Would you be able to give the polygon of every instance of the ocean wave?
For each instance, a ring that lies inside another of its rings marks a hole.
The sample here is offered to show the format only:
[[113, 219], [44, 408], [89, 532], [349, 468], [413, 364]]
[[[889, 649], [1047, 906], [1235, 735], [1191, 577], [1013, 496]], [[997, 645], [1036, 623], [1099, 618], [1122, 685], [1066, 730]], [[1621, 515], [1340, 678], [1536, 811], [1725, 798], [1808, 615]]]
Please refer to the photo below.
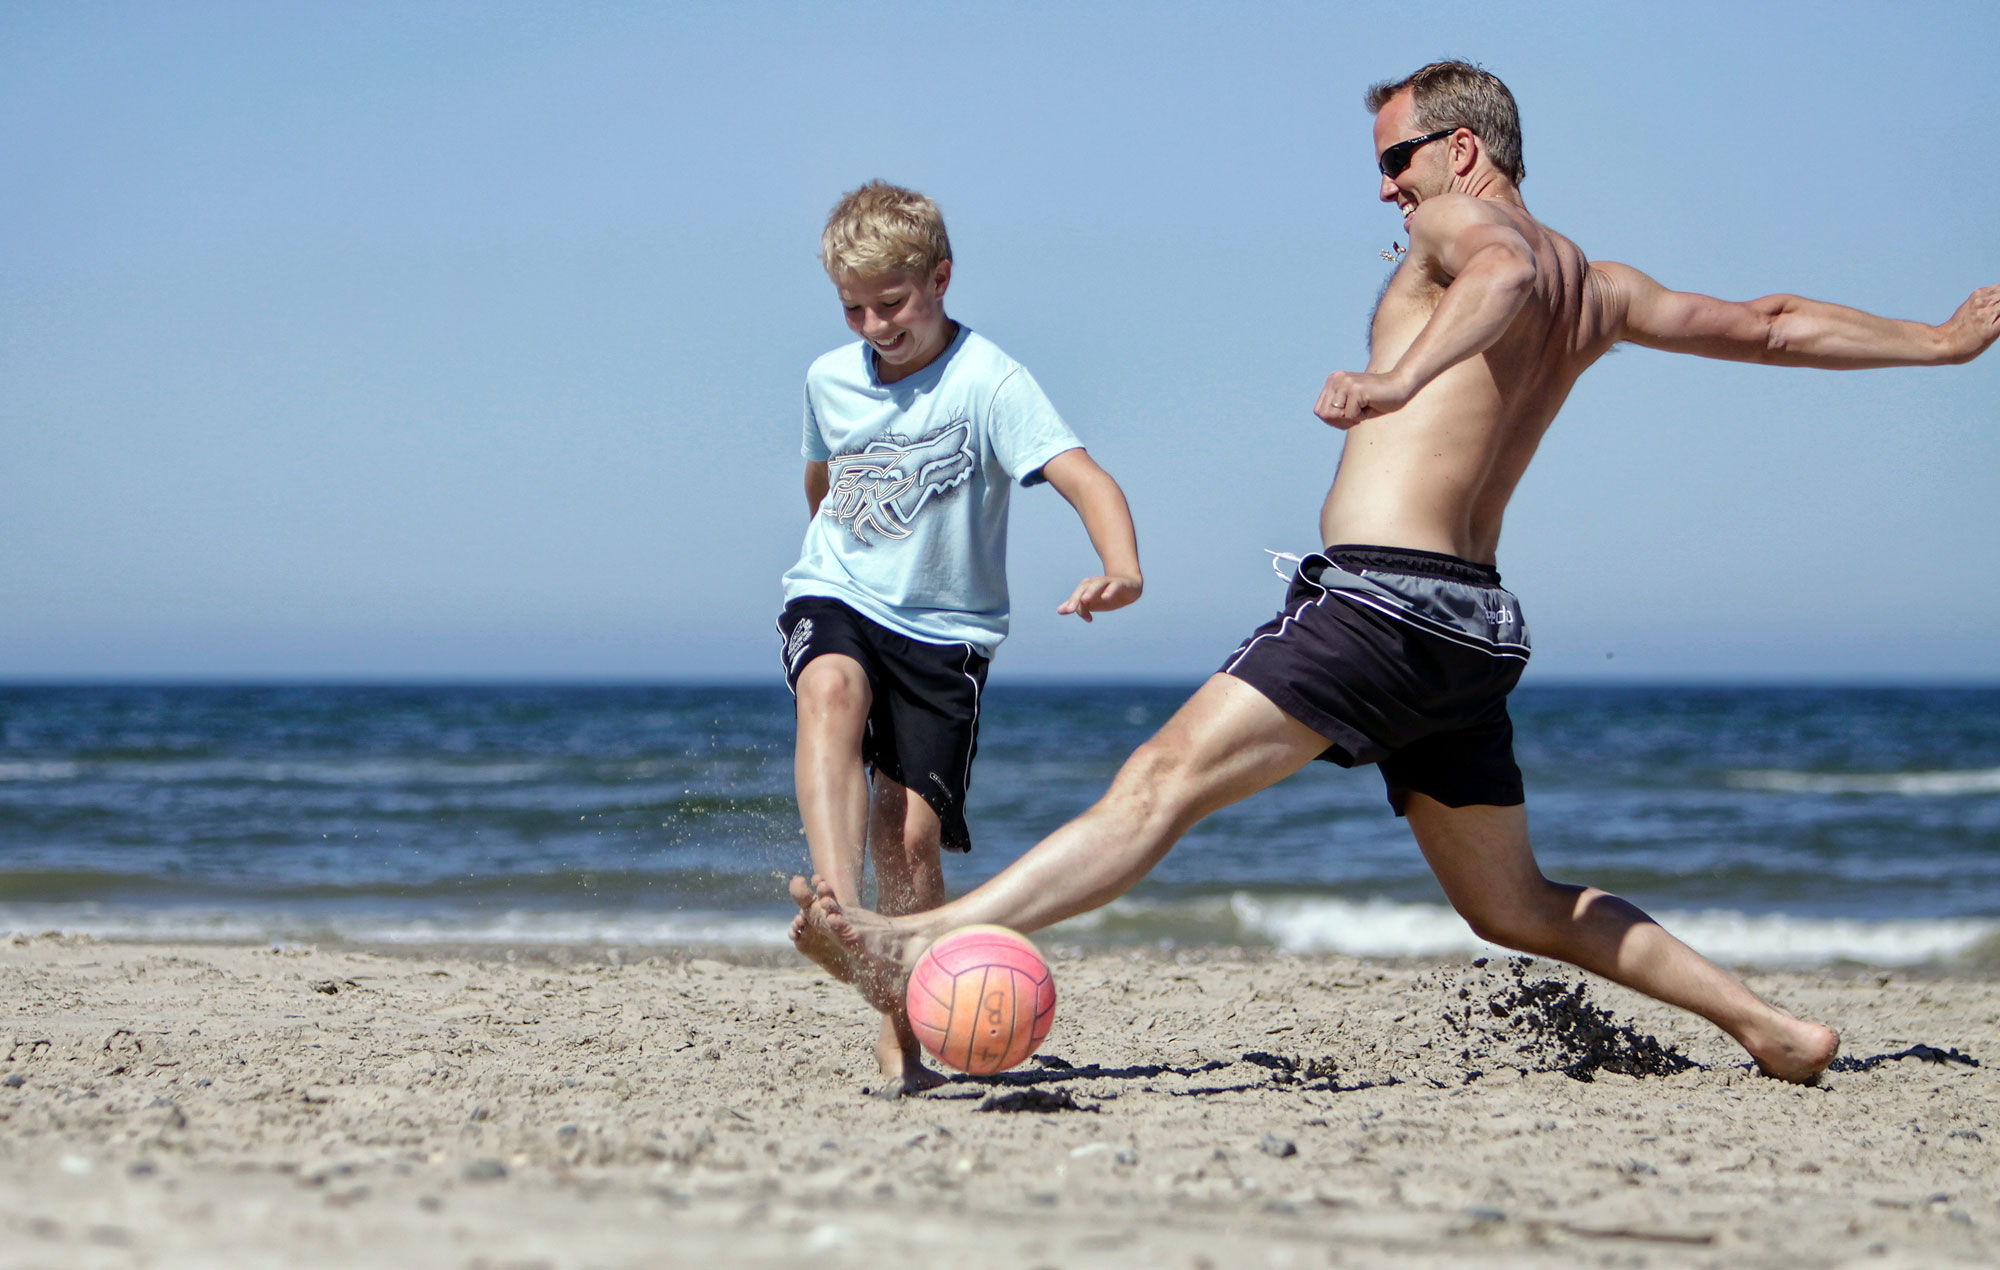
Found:
[[667, 946], [697, 945], [778, 947], [787, 944], [787, 923], [781, 917], [720, 912], [643, 912], [608, 914], [601, 912], [514, 910], [498, 913], [413, 919], [366, 915], [320, 915], [197, 908], [145, 908], [84, 904], [0, 904], [0, 933], [29, 934], [53, 931], [122, 940], [246, 942], [343, 942], [400, 945], [442, 944]]
[[81, 764], [65, 761], [11, 761], [0, 763], [0, 782], [60, 781], [74, 779], [81, 773]]
[[708, 773], [685, 759], [624, 761], [590, 760], [572, 762], [385, 757], [329, 758], [132, 757], [125, 755], [92, 755], [79, 760], [0, 760], [0, 782], [72, 780], [85, 775], [108, 780], [159, 785], [231, 784], [329, 786], [520, 785], [552, 780], [614, 784], [671, 780], [689, 782], [705, 779]]
[[[1275, 899], [1240, 893], [1184, 903], [1124, 900], [1066, 925], [1065, 929], [1089, 929], [1109, 937], [1145, 937], [1163, 942], [1264, 944], [1295, 953], [1333, 952], [1359, 956], [1426, 957], [1452, 955], [1499, 955], [1508, 951], [1477, 938], [1458, 914], [1445, 905], [1324, 897]], [[2000, 933], [2000, 919], [1875, 920], [1824, 918], [1711, 909], [1655, 913], [1661, 925], [1708, 957], [1730, 964], [1752, 966], [1806, 966], [1847, 960], [1880, 965], [1905, 965], [1954, 958]]]
[[[774, 911], [513, 909], [415, 918], [381, 913], [340, 913], [200, 907], [31, 902], [0, 904], [0, 934], [54, 931], [125, 940], [260, 942], [313, 941], [403, 945], [435, 944], [668, 946], [689, 945], [780, 947], [786, 943], [784, 914]], [[1273, 947], [1287, 952], [1403, 957], [1502, 955], [1509, 951], [1477, 939], [1458, 915], [1445, 905], [1331, 897], [1271, 898], [1238, 893], [1183, 901], [1122, 900], [1053, 928], [1044, 938], [1088, 943]], [[1953, 960], [2000, 936], [2000, 919], [1868, 920], [1710, 910], [1656, 913], [1659, 923], [1703, 954], [1725, 964], [1756, 967], [1805, 967], [1841, 962], [1894, 966]]]
[[545, 778], [552, 770], [547, 764], [515, 762], [486, 763], [431, 760], [362, 759], [354, 760], [140, 759], [116, 757], [79, 761], [0, 761], [0, 782], [72, 780], [88, 771], [115, 779], [162, 784], [238, 783], [328, 785], [497, 784], [529, 782]]
[[461, 763], [427, 759], [289, 760], [240, 760], [218, 759], [186, 762], [107, 763], [108, 770], [123, 778], [167, 783], [238, 782], [321, 785], [506, 784], [540, 780], [550, 772], [546, 764], [513, 762]]
[[1786, 793], [1843, 794], [1885, 793], [1909, 796], [1956, 796], [2000, 793], [2000, 768], [1988, 769], [1839, 774], [1770, 769], [1749, 769], [1729, 773], [1727, 781], [1734, 788]]

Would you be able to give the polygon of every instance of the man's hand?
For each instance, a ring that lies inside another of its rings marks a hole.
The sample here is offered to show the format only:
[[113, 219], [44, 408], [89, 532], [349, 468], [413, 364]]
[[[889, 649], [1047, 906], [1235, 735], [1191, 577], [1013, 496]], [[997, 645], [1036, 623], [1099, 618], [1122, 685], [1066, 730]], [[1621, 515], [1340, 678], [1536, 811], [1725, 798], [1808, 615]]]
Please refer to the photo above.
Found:
[[1337, 371], [1328, 378], [1315, 407], [1315, 414], [1330, 426], [1344, 430], [1366, 419], [1392, 412], [1404, 406], [1413, 394], [1392, 375]]
[[1947, 360], [1956, 363], [1967, 362], [1977, 357], [2000, 338], [2000, 284], [1982, 288], [1974, 292], [1940, 328], [1947, 351]]
[[1077, 614], [1086, 622], [1092, 621], [1093, 612], [1107, 612], [1128, 606], [1140, 598], [1143, 590], [1143, 582], [1140, 578], [1100, 575], [1083, 580], [1067, 600], [1057, 608], [1061, 615]]

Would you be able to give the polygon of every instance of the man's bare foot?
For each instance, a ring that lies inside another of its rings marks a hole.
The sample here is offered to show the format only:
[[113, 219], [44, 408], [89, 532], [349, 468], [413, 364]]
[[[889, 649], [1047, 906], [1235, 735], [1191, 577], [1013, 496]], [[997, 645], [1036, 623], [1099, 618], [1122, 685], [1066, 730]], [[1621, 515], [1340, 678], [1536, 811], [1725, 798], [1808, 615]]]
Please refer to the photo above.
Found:
[[830, 892], [815, 897], [805, 915], [807, 926], [817, 928], [833, 938], [844, 952], [846, 973], [838, 976], [854, 984], [873, 1007], [892, 1017], [901, 1017], [908, 977], [930, 940], [900, 928], [894, 920], [861, 908], [845, 909]]
[[793, 876], [788, 888], [791, 897], [801, 910], [791, 922], [788, 934], [798, 951], [842, 982], [851, 982], [853, 978], [848, 948], [822, 924], [815, 924], [808, 918], [815, 901], [823, 894], [831, 901], [831, 888], [816, 875], [810, 884], [803, 877]]
[[1839, 1051], [1839, 1035], [1832, 1029], [1819, 1023], [1801, 1020], [1781, 1010], [1773, 1010], [1776, 1017], [1759, 1035], [1743, 1042], [1764, 1075], [1791, 1082], [1808, 1085], [1815, 1084]]
[[873, 1097], [891, 1100], [925, 1091], [948, 1083], [948, 1078], [924, 1064], [921, 1049], [913, 1034], [909, 1032], [906, 1019], [899, 1015], [893, 1017], [885, 1016], [876, 1048], [878, 1067], [884, 1079], [871, 1090]]

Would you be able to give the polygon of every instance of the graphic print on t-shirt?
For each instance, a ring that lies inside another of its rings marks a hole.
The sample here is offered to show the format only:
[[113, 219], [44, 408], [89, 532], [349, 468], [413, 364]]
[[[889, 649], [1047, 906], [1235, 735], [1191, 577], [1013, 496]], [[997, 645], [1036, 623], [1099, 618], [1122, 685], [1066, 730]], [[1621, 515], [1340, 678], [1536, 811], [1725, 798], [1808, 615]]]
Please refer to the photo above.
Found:
[[847, 526], [863, 544], [868, 543], [871, 529], [892, 540], [909, 537], [915, 517], [931, 499], [968, 480], [974, 468], [970, 423], [955, 420], [913, 441], [891, 433], [871, 442], [859, 451], [829, 459], [830, 490], [820, 511]]

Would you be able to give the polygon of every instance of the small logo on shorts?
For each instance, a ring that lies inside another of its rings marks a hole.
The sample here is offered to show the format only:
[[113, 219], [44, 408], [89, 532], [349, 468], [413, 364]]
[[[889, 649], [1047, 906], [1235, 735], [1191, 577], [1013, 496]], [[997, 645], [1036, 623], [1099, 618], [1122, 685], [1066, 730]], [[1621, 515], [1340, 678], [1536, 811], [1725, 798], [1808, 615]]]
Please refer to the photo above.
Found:
[[1515, 612], [1510, 607], [1503, 606], [1486, 610], [1486, 616], [1497, 625], [1505, 626], [1513, 624], [1516, 620]]
[[802, 618], [794, 627], [788, 639], [785, 654], [788, 668], [795, 672], [799, 661], [811, 639], [813, 628], [812, 618]]

